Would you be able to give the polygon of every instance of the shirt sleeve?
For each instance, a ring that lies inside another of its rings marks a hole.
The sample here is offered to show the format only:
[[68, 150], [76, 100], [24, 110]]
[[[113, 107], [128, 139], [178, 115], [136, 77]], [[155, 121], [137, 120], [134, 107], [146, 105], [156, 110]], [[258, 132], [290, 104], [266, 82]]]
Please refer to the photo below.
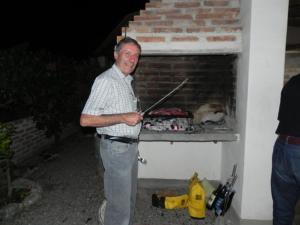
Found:
[[111, 90], [111, 85], [109, 81], [109, 79], [105, 79], [101, 77], [97, 77], [94, 82], [91, 89], [91, 92], [86, 103], [82, 112], [82, 114], [95, 115], [102, 115], [105, 108], [110, 101], [110, 98], [112, 94], [110, 90]]

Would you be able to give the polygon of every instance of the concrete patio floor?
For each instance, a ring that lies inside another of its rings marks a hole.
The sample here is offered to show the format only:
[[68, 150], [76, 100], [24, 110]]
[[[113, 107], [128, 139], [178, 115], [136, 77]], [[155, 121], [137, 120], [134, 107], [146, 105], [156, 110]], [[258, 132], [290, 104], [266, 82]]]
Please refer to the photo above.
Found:
[[[98, 225], [97, 216], [99, 206], [104, 198], [102, 177], [103, 173], [102, 162], [99, 163], [96, 158], [97, 138], [92, 135], [89, 136], [78, 134], [63, 141], [62, 143], [51, 150], [52, 154], [41, 157], [39, 165], [29, 168], [25, 173], [25, 177], [38, 183], [42, 188], [42, 196], [40, 200], [25, 210], [8, 220], [3, 221], [3, 225], [60, 225], [64, 224], [69, 225]], [[163, 186], [156, 186], [151, 180], [145, 181], [140, 180], [139, 185], [135, 218], [135, 225], [203, 225], [216, 224], [216, 219], [211, 211], [207, 211], [205, 220], [197, 220], [190, 218], [186, 209], [169, 210], [152, 207], [151, 202], [151, 195], [157, 191], [162, 190], [166, 187], [181, 194], [186, 189], [179, 186], [170, 186], [162, 181]]]
[[[25, 178], [32, 180], [42, 187], [42, 197], [35, 203], [8, 220], [0, 221], [0, 225], [98, 225], [97, 216], [99, 207], [104, 197], [102, 176], [103, 178], [103, 171], [102, 162], [97, 160], [98, 139], [92, 135], [87, 135], [77, 134], [68, 138], [58, 145], [50, 149], [51, 154], [43, 154], [38, 157], [38, 164], [34, 163], [29, 167], [25, 167], [23, 173]], [[135, 220], [134, 225], [237, 225], [241, 224], [250, 225], [270, 225], [272, 221], [245, 221], [242, 223], [222, 217], [215, 217], [211, 211], [206, 210], [206, 218], [202, 220], [197, 220], [190, 218], [186, 209], [169, 210], [152, 207], [151, 202], [151, 196], [154, 192], [167, 190], [180, 194], [185, 193], [186, 187], [185, 182], [146, 179], [146, 180], [139, 179], [139, 184]], [[300, 201], [296, 210], [296, 216], [294, 224], [299, 224], [300, 206]], [[227, 214], [231, 214], [230, 209]]]

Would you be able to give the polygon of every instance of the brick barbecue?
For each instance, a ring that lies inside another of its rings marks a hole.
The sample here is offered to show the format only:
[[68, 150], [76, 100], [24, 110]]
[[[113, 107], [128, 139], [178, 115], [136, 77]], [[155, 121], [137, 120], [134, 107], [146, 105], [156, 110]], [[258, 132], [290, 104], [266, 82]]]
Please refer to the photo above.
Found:
[[134, 89], [140, 100], [142, 108], [146, 108], [159, 99], [187, 77], [189, 80], [185, 87], [167, 100], [161, 107], [167, 108], [176, 107], [190, 112], [195, 116], [197, 112], [201, 111], [200, 106], [204, 107], [218, 104], [230, 118], [234, 118], [235, 107], [236, 73], [236, 60], [241, 49], [240, 0], [150, 0], [134, 19], [130, 21], [128, 27], [123, 27], [122, 34], [117, 39], [129, 36], [138, 40], [142, 47], [142, 55], [135, 76]]

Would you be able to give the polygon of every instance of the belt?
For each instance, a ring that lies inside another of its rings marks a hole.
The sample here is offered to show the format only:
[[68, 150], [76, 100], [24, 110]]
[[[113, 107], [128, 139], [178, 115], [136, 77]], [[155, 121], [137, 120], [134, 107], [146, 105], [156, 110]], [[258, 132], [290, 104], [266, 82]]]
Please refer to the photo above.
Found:
[[99, 134], [96, 135], [100, 138], [103, 137], [105, 139], [113, 141], [125, 143], [130, 144], [139, 142], [138, 141], [138, 139], [135, 139], [126, 137], [112, 136], [104, 134], [101, 135]]
[[279, 139], [285, 140], [288, 144], [300, 145], [300, 137], [297, 137], [285, 135], [279, 135]]

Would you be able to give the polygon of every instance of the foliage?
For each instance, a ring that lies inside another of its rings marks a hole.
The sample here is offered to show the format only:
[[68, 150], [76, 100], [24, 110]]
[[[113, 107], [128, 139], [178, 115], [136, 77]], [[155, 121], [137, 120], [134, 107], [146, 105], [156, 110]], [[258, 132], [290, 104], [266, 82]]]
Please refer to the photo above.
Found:
[[79, 107], [75, 90], [76, 88], [73, 76], [74, 72], [70, 70], [71, 66], [64, 69], [62, 65], [68, 65], [68, 61], [60, 62], [52, 60], [54, 61], [51, 66], [50, 64], [44, 74], [37, 79], [32, 80], [29, 86], [29, 91], [31, 98], [30, 112], [37, 124], [37, 128], [45, 130], [45, 134], [48, 136], [53, 136], [58, 139], [63, 127], [76, 119], [78, 120], [78, 113]]
[[84, 78], [92, 72], [97, 75], [96, 70], [99, 69], [96, 61], [78, 60], [56, 55], [44, 50], [33, 51], [25, 44], [0, 51], [0, 121], [9, 121], [28, 116], [33, 116], [33, 120], [36, 121], [37, 128], [45, 130], [45, 134], [49, 137], [53, 136], [58, 139], [64, 126], [69, 123], [78, 121], [81, 110], [88, 93], [86, 91], [90, 85], [91, 81]]
[[16, 188], [18, 187], [14, 188], [13, 187], [12, 194], [10, 201], [14, 203], [21, 203], [26, 197], [30, 195], [31, 191], [31, 189], [29, 188]]
[[10, 168], [11, 166], [11, 160], [14, 154], [13, 150], [10, 147], [12, 143], [12, 136], [14, 131], [14, 127], [13, 126], [8, 124], [0, 123], [0, 159], [5, 160], [6, 164], [6, 168], [7, 186], [7, 191], [8, 191], [7, 195], [9, 199], [11, 198], [12, 194], [11, 172]]
[[27, 91], [27, 85], [34, 76], [38, 77], [40, 74], [44, 73], [43, 68], [40, 63], [38, 59], [30, 52], [25, 51], [27, 47], [26, 45], [21, 45], [11, 49], [2, 50], [0, 56], [0, 74], [1, 78], [0, 89], [0, 97], [1, 121], [7, 121], [13, 118], [21, 118], [23, 113], [27, 117], [29, 114], [26, 109], [26, 104], [30, 104], [30, 97]]
[[0, 122], [0, 159], [11, 159], [13, 155], [13, 152], [10, 147], [12, 143], [12, 135], [14, 131], [14, 129], [12, 125], [5, 124]]
[[[31, 116], [36, 123], [37, 128], [43, 129], [48, 137], [54, 136], [57, 141], [65, 125], [74, 122], [78, 123], [81, 110], [89, 92], [90, 86], [94, 76], [99, 72], [99, 66], [95, 60], [78, 60], [56, 55], [44, 50], [35, 51], [25, 44], [14, 47], [0, 50], [0, 122], [6, 122], [26, 117]], [[0, 123], [0, 159], [4, 160], [7, 180], [8, 199], [12, 200], [14, 194], [11, 183], [11, 160], [14, 154], [11, 148], [13, 128], [6, 124]]]

